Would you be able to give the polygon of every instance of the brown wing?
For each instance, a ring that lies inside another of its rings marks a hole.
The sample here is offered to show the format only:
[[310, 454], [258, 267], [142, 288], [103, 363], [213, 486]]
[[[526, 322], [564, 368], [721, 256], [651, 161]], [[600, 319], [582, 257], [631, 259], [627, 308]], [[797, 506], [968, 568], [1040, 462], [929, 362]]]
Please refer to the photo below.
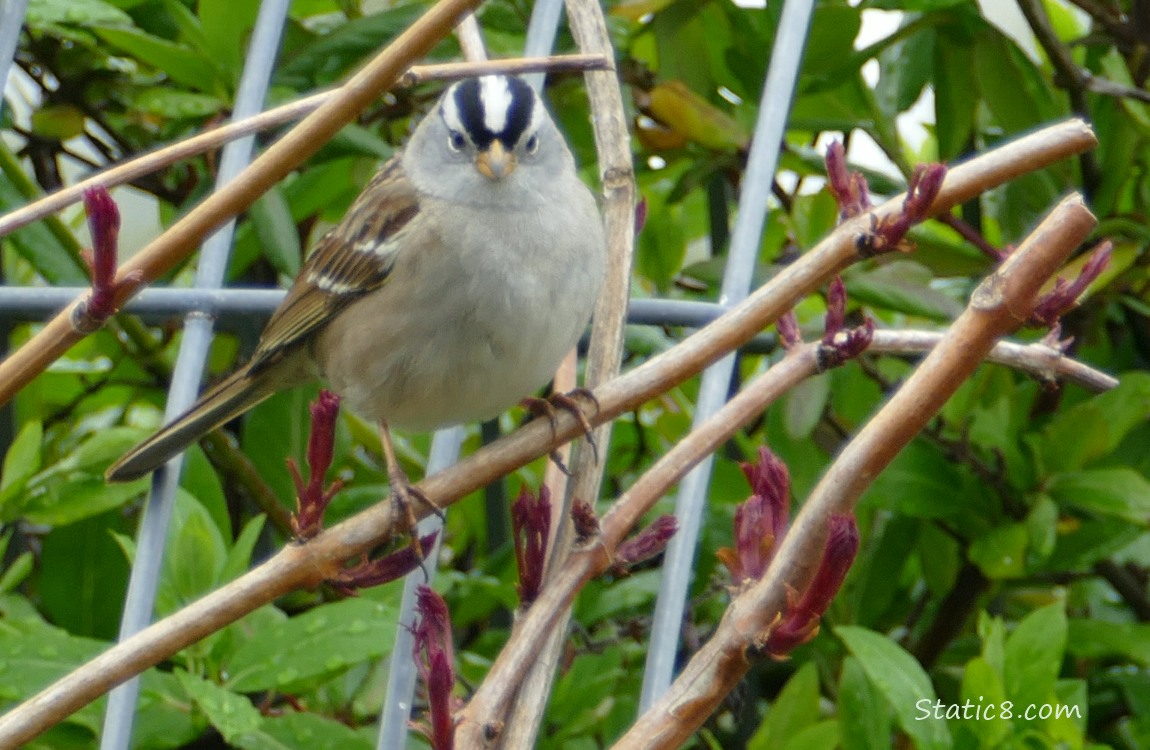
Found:
[[357, 198], [340, 224], [323, 236], [304, 264], [286, 297], [267, 324], [251, 362], [253, 372], [278, 360], [285, 351], [299, 344], [330, 321], [337, 312], [363, 295], [385, 284], [403, 244], [403, 235], [420, 211], [417, 191], [401, 170], [398, 155], [386, 163]]

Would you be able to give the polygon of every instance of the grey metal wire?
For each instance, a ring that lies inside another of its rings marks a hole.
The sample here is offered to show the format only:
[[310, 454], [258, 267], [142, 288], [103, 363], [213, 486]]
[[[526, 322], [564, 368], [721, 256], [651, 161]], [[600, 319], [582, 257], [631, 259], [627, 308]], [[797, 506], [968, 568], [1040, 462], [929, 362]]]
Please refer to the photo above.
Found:
[[[809, 29], [814, 0], [787, 0], [781, 15], [762, 96], [722, 286], [720, 302], [730, 305], [738, 304], [748, 295], [779, 152]], [[640, 713], [646, 710], [669, 688], [674, 670], [684, 609], [692, 572], [713, 459], [709, 456], [682, 480], [675, 513], [679, 524], [665, 557], [640, 700]], [[695, 427], [710, 417], [725, 403], [736, 358], [732, 353], [712, 366], [703, 374], [694, 419]]]
[[[391, 750], [405, 746], [416, 683], [417, 669], [413, 654], [413, 636], [408, 626], [413, 626], [417, 588], [434, 575], [442, 538], [443, 521], [434, 514], [420, 521], [417, 533], [421, 536], [434, 532], [438, 533], [434, 546], [424, 563], [426, 570], [414, 570], [406, 576], [398, 616], [400, 620], [390, 658], [385, 696], [380, 717], [380, 729], [377, 739], [377, 750]], [[436, 431], [432, 441], [427, 468], [428, 475], [450, 468], [458, 459], [465, 431], [461, 426]]]
[[27, 7], [29, 0], [0, 0], [0, 98], [5, 90], [10, 69], [14, 56]]
[[[234, 316], [269, 317], [287, 294], [283, 289], [234, 288], [204, 289], [160, 288], [154, 287], [143, 290], [125, 305], [123, 312], [138, 315], [149, 321], [158, 321], [176, 315], [199, 312], [215, 317], [218, 325], [227, 326], [228, 318]], [[627, 320], [630, 324], [697, 328], [707, 324], [727, 310], [729, 306], [711, 302], [652, 298], [631, 300]], [[0, 286], [0, 320], [39, 321], [61, 309], [77, 297], [90, 291], [82, 287], [18, 287]]]
[[[182, 456], [178, 456], [153, 475], [151, 490], [144, 509], [120, 632], [121, 640], [141, 630], [151, 621], [168, 529], [178, 487]], [[290, 0], [264, 0], [261, 4], [239, 86], [233, 116], [239, 120], [261, 111], [272, 73]], [[193, 311], [187, 318], [167, 403], [166, 418], [171, 419], [190, 406], [196, 397], [212, 336], [212, 315]], [[138, 679], [132, 679], [110, 693], [101, 743], [101, 750], [125, 750], [129, 747], [139, 688]], [[216, 289], [222, 284], [227, 267], [235, 220], [225, 224], [207, 240], [201, 253], [195, 283], [198, 289]], [[223, 150], [216, 188], [235, 178], [249, 162], [254, 145], [254, 135], [230, 142]]]

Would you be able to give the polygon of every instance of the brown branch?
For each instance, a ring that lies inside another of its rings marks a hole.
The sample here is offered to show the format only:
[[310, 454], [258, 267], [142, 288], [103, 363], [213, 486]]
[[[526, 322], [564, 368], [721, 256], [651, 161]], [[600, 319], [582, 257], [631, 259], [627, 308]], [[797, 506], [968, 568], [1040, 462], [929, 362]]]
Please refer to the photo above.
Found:
[[[1102, 392], [1114, 388], [1119, 384], [1117, 379], [1066, 356], [1063, 352], [1044, 343], [1021, 344], [1007, 341], [1001, 341], [996, 343], [987, 356], [986, 361], [1007, 366], [1026, 373], [1044, 383], [1063, 381], [1072, 382], [1093, 392]], [[871, 353], [898, 354], [915, 354], [932, 350], [946, 334], [941, 332], [910, 330], [877, 330], [867, 352]]]
[[925, 669], [929, 670], [951, 642], [961, 633], [967, 621], [979, 602], [981, 595], [990, 587], [990, 582], [976, 565], [968, 562], [962, 566], [951, 589], [942, 601], [927, 631], [908, 649]]
[[[0, 237], [79, 201], [84, 190], [97, 186], [108, 188], [127, 183], [177, 162], [212, 150], [230, 141], [300, 119], [339, 95], [341, 87], [318, 93], [241, 120], [217, 127], [190, 138], [139, 156], [64, 188], [0, 217]], [[396, 87], [410, 87], [430, 81], [448, 81], [495, 72], [524, 73], [540, 71], [564, 72], [609, 69], [612, 61], [600, 55], [565, 55], [547, 57], [411, 66], [396, 82]]]
[[[585, 373], [585, 386], [592, 389], [618, 375], [624, 348], [625, 322], [629, 297], [635, 225], [635, 188], [628, 124], [618, 77], [613, 70], [586, 72], [585, 79], [590, 103], [604, 204], [604, 226], [607, 239], [608, 257], [605, 281], [596, 306]], [[538, 731], [544, 716], [565, 636], [570, 612], [563, 612], [562, 623], [557, 623], [548, 641], [540, 645], [530, 670], [521, 675], [520, 699], [509, 706], [510, 714], [487, 718], [508, 728], [498, 745], [504, 750], [530, 750], [535, 747]], [[580, 442], [573, 454], [571, 480], [559, 498], [555, 515], [558, 525], [549, 556], [548, 577], [556, 576], [558, 564], [567, 558], [572, 543], [571, 506], [575, 499], [594, 504], [599, 495], [611, 434], [611, 422], [604, 422], [594, 432], [594, 441], [603, 448], [600, 456]], [[613, 59], [613, 50], [601, 5], [593, 0], [567, 0], [568, 22], [581, 52]], [[464, 741], [457, 746], [471, 747]]]
[[714, 451], [740, 428], [758, 418], [769, 403], [817, 372], [819, 342], [794, 347], [781, 361], [753, 380], [717, 412], [664, 455], [629, 489], [620, 496], [601, 520], [599, 535], [571, 554], [531, 607], [518, 622], [509, 642], [500, 653], [481, 686], [458, 718], [456, 746], [472, 748], [492, 748], [501, 728], [496, 717], [503, 716], [519, 690], [520, 676], [530, 670], [540, 645], [551, 640], [556, 631], [562, 632], [574, 597], [585, 584], [611, 567], [615, 550], [645, 513], [698, 462]]
[[1138, 36], [1125, 21], [1120, 13], [1114, 9], [1106, 6], [1097, 0], [1068, 0], [1073, 4], [1077, 6], [1088, 14], [1108, 32], [1116, 38], [1128, 43], [1136, 43], [1140, 41]]
[[745, 674], [786, 602], [787, 590], [805, 590], [824, 544], [826, 521], [832, 513], [848, 513], [871, 482], [938, 411], [954, 391], [972, 374], [995, 340], [1026, 322], [1041, 287], [1089, 234], [1097, 223], [1077, 194], [1064, 199], [999, 270], [977, 287], [965, 312], [951, 326], [942, 342], [924, 359], [904, 385], [844, 449], [803, 504], [765, 576], [733, 600], [713, 637], [691, 660], [669, 690], [614, 746], [615, 750], [674, 748], [687, 740]]
[[[291, 590], [315, 587], [341, 570], [344, 561], [365, 553], [407, 527], [390, 502], [380, 502], [302, 545], [291, 545], [264, 564], [191, 605], [118, 644], [0, 717], [0, 748], [21, 745], [123, 681]], [[868, 231], [871, 219], [865, 214], [845, 224], [737, 306], [672, 349], [595, 389], [600, 409], [589, 417], [593, 424], [601, 424], [635, 408], [679, 384], [752, 337], [857, 257], [857, 239]], [[1097, 145], [1091, 130], [1076, 119], [1038, 131], [949, 170], [931, 212], [942, 212], [1006, 181]], [[560, 412], [553, 423], [541, 418], [416, 485], [442, 508], [580, 435], [582, 428], [573, 415]], [[897, 196], [873, 212], [880, 217], [901, 212], [904, 196]]]

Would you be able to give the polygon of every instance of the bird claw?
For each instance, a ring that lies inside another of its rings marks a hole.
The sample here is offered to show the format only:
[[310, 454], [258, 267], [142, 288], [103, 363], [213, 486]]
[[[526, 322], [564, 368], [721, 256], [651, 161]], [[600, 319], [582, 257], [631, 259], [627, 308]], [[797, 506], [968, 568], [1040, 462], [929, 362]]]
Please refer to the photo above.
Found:
[[[557, 432], [556, 410], [560, 409], [571, 414], [578, 420], [587, 441], [593, 452], [595, 463], [599, 462], [598, 446], [593, 433], [593, 428], [578, 398], [584, 398], [595, 404], [596, 412], [600, 408], [598, 400], [590, 389], [579, 387], [565, 393], [553, 393], [548, 398], [527, 397], [520, 403], [536, 417], [547, 417], [554, 436]], [[558, 455], [556, 451], [552, 451], [550, 457], [564, 474], [570, 476], [570, 472]]]

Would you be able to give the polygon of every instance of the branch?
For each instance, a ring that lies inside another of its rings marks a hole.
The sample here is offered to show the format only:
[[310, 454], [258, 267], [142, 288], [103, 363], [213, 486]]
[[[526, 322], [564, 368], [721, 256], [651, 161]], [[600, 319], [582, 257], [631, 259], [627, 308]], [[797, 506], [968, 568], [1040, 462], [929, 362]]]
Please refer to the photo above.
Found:
[[[634, 244], [636, 195], [628, 123], [618, 78], [614, 71], [588, 72], [585, 78], [590, 104], [604, 204], [604, 224], [608, 251], [605, 278], [595, 310], [585, 374], [585, 387], [592, 389], [618, 375], [622, 359]], [[541, 643], [531, 669], [521, 675], [520, 699], [507, 708], [514, 713], [493, 718], [508, 729], [499, 746], [505, 750], [529, 750], [535, 747], [565, 638], [569, 611], [564, 613], [547, 643]], [[593, 503], [598, 498], [607, 456], [586, 449], [586, 444], [579, 444], [574, 454], [571, 479], [562, 494], [557, 492], [556, 532], [549, 550], [548, 578], [555, 576], [558, 565], [567, 558], [573, 539], [570, 510], [575, 499]], [[567, 0], [568, 22], [581, 52], [613, 59], [613, 49], [601, 5], [593, 0]], [[611, 438], [611, 423], [606, 421], [594, 432], [593, 439], [606, 450]], [[464, 741], [456, 746], [472, 747]]]
[[840, 454], [802, 506], [765, 576], [733, 600], [712, 639], [692, 659], [669, 690], [614, 746], [615, 750], [674, 748], [685, 742], [744, 676], [786, 604], [786, 591], [806, 589], [825, 541], [827, 519], [834, 513], [848, 513], [871, 482], [926, 424], [976, 368], [996, 339], [1024, 324], [1033, 309], [1039, 289], [1092, 231], [1097, 222], [1076, 194], [1065, 199], [1000, 268], [976, 289], [965, 312], [954, 322], [944, 338], [893, 397]]
[[[998, 341], [986, 357], [986, 361], [1010, 367], [1027, 373], [1041, 382], [1046, 383], [1069, 381], [1093, 392], [1102, 392], [1114, 388], [1119, 384], [1117, 379], [1067, 356], [1059, 349], [1042, 342], [1023, 344], [1006, 341]], [[895, 354], [916, 354], [932, 350], [945, 337], [945, 332], [910, 330], [877, 330], [868, 351], [872, 353]]]
[[600, 523], [600, 533], [587, 545], [574, 550], [528, 611], [521, 616], [507, 645], [503, 648], [478, 690], [457, 719], [456, 746], [487, 749], [502, 731], [497, 717], [504, 716], [518, 692], [522, 676], [531, 669], [541, 644], [548, 642], [556, 631], [564, 628], [573, 599], [586, 583], [612, 567], [617, 549], [640, 519], [694, 466], [730, 438], [735, 432], [759, 417], [766, 406], [819, 370], [818, 355], [820, 341], [796, 346], [782, 360], [753, 380], [709, 419], [669, 450], [613, 504]]
[[[365, 553], [406, 528], [391, 503], [380, 502], [302, 545], [291, 545], [244, 576], [109, 649], [0, 718], [0, 748], [21, 745], [123, 681], [293, 589], [312, 588], [339, 572], [345, 560]], [[599, 425], [634, 409], [679, 384], [751, 338], [857, 257], [857, 240], [870, 229], [869, 214], [846, 223], [738, 305], [672, 349], [594, 389], [600, 409], [588, 418]], [[1041, 130], [949, 170], [931, 212], [944, 211], [1010, 179], [1093, 147], [1097, 142], [1085, 123], [1074, 120]], [[539, 418], [447, 469], [420, 482], [416, 488], [443, 508], [581, 434], [582, 427], [573, 415], [559, 411], [553, 422]], [[904, 196], [897, 196], [874, 211], [879, 217], [901, 212]]]
[[[166, 147], [147, 153], [98, 173], [0, 217], [0, 237], [79, 201], [86, 189], [100, 185], [108, 188], [127, 183], [177, 162], [215, 149], [230, 141], [300, 119], [337, 97], [349, 83], [344, 86], [318, 93], [247, 118], [228, 123]], [[612, 62], [601, 55], [561, 55], [547, 57], [411, 66], [396, 82], [395, 87], [411, 87], [431, 81], [449, 81], [496, 72], [520, 74], [542, 70], [561, 72], [609, 69]]]

